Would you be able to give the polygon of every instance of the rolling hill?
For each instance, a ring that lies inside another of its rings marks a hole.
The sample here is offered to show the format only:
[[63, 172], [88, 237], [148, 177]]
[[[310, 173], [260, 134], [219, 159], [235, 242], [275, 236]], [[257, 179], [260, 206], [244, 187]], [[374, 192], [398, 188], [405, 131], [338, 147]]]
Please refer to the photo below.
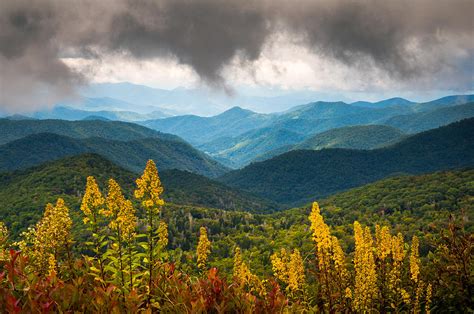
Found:
[[358, 101], [350, 104], [353, 106], [363, 107], [370, 108], [380, 108], [396, 106], [403, 106], [415, 104], [415, 102], [410, 101], [406, 99], [398, 97], [393, 97], [395, 98], [392, 98], [376, 102], [360, 101]]
[[361, 126], [352, 126], [333, 129], [315, 135], [307, 139], [300, 143], [293, 145], [283, 146], [275, 150], [269, 151], [262, 155], [257, 156], [253, 161], [259, 161], [266, 160], [289, 151], [305, 149], [312, 150], [319, 150], [327, 148], [365, 149], [365, 150], [378, 148], [392, 144], [404, 138], [404, 133], [397, 129], [392, 127], [381, 125], [363, 125]]
[[235, 138], [229, 138], [223, 137], [202, 145], [198, 145], [197, 147], [225, 165], [232, 168], [239, 168], [251, 162], [256, 156], [264, 154], [273, 149], [279, 148], [283, 145], [287, 145], [300, 142], [305, 139], [305, 136], [285, 129], [261, 128], [260, 129], [249, 131]]
[[179, 137], [170, 134], [166, 134], [132, 123], [113, 121], [88, 120], [82, 121], [48, 120], [20, 120], [0, 119], [0, 145], [22, 138], [29, 135], [40, 133], [53, 133], [74, 138], [79, 138], [100, 137], [105, 139], [125, 141], [147, 138], [158, 138], [166, 140], [182, 141]]
[[468, 119], [443, 127], [414, 135], [390, 147], [373, 150], [325, 149], [318, 151], [302, 150], [292, 151], [263, 162], [254, 163], [240, 170], [233, 171], [222, 176], [220, 180], [226, 184], [240, 188], [281, 203], [294, 204], [299, 204], [337, 192], [372, 182], [397, 173], [405, 173], [418, 174], [447, 169], [474, 166], [474, 119]]
[[444, 107], [430, 111], [392, 117], [385, 121], [384, 124], [398, 128], [408, 133], [415, 133], [431, 129], [467, 118], [474, 117], [474, 102], [470, 102], [470, 103], [448, 107]]
[[112, 140], [96, 137], [92, 138], [78, 139], [51, 133], [39, 133], [22, 138], [0, 146], [0, 170], [5, 171], [31, 167], [44, 162], [89, 152], [97, 153], [127, 169], [137, 172], [141, 171], [148, 159], [154, 159], [160, 169], [180, 169], [212, 177], [225, 173], [227, 169], [203, 153], [197, 150], [187, 143], [180, 140], [172, 140], [164, 138], [143, 138], [127, 141]]
[[234, 107], [218, 115], [211, 117], [203, 117], [192, 115], [179, 116], [156, 120], [152, 120], [141, 122], [141, 124], [148, 127], [159, 131], [178, 135], [193, 144], [201, 144], [219, 137], [235, 136], [246, 132], [253, 129], [259, 128], [273, 120], [274, 115], [260, 114], [238, 107]]
[[[136, 173], [123, 169], [97, 154], [83, 154], [46, 163], [24, 170], [12, 172], [0, 173], [0, 220], [8, 223], [14, 230], [18, 231], [33, 223], [39, 218], [46, 203], [52, 202], [58, 197], [63, 197], [72, 208], [76, 216], [81, 196], [84, 191], [87, 176], [92, 175], [97, 179], [101, 187], [105, 189], [108, 179], [114, 177], [129, 197], [135, 186], [134, 181], [138, 177]], [[165, 170], [160, 172], [160, 176], [165, 188], [164, 198], [168, 202], [178, 205], [182, 204], [218, 208], [226, 210], [240, 210], [254, 212], [266, 212], [278, 209], [276, 204], [239, 190], [231, 188], [202, 176], [179, 170]]]
[[[32, 115], [33, 118], [40, 119], [47, 119], [78, 120], [82, 120], [89, 116], [95, 116], [103, 118], [103, 119], [121, 121], [139, 121], [169, 117], [170, 115], [157, 110], [147, 113], [139, 113], [131, 111], [117, 110], [100, 110], [96, 111], [90, 110], [85, 110], [62, 106], [58, 106], [52, 109], [36, 112]], [[129, 108], [133, 108], [132, 104]]]

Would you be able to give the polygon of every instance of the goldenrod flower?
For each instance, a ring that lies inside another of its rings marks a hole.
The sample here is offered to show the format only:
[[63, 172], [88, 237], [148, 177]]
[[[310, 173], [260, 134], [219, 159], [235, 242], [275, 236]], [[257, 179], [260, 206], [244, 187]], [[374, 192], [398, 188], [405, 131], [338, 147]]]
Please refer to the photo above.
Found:
[[411, 278], [415, 283], [418, 282], [420, 271], [419, 249], [419, 241], [417, 236], [413, 236], [412, 241], [410, 255], [410, 270]]
[[55, 206], [47, 203], [43, 217], [37, 224], [35, 230], [31, 235], [34, 237], [33, 241], [33, 245], [31, 253], [39, 270], [43, 272], [46, 268], [50, 268], [50, 257], [52, 253], [55, 258], [55, 263], [60, 251], [61, 251], [70, 244], [70, 232], [72, 225], [72, 221], [69, 215], [69, 210], [66, 206], [63, 199], [59, 198]]
[[375, 229], [376, 241], [377, 257], [382, 261], [386, 259], [390, 254], [392, 245], [391, 242], [392, 237], [391, 237], [389, 229], [387, 226], [382, 227], [382, 228], [377, 224]]
[[161, 248], [165, 248], [168, 244], [168, 228], [167, 224], [163, 221], [161, 221], [158, 227], [158, 244], [160, 247]]
[[135, 210], [131, 202], [131, 201], [125, 199], [120, 187], [114, 179], [109, 179], [109, 189], [106, 202], [107, 206], [99, 212], [104, 216], [111, 217], [112, 219], [109, 224], [109, 227], [113, 230], [120, 230], [121, 236], [126, 239], [130, 237], [135, 231], [137, 222], [137, 218], [135, 215]]
[[431, 311], [431, 307], [432, 289], [432, 285], [430, 284], [428, 284], [426, 289], [426, 293], [425, 310], [426, 314], [429, 314]]
[[355, 242], [354, 264], [355, 272], [355, 282], [353, 304], [355, 311], [367, 311], [372, 309], [372, 304], [377, 295], [377, 277], [374, 257], [373, 252], [373, 240], [369, 228], [362, 229], [361, 225], [357, 221], [354, 222]]
[[205, 269], [207, 261], [208, 256], [210, 253], [211, 243], [208, 239], [207, 235], [207, 231], [205, 227], [200, 227], [200, 234], [199, 241], [197, 247], [197, 264], [200, 269]]
[[302, 258], [298, 249], [294, 249], [294, 252], [291, 254], [290, 261], [288, 268], [288, 285], [289, 289], [294, 291], [301, 290], [305, 283], [305, 272]]
[[136, 180], [137, 188], [134, 193], [135, 198], [142, 200], [143, 207], [149, 209], [153, 209], [155, 213], [159, 213], [160, 207], [165, 203], [160, 197], [163, 192], [163, 189], [158, 173], [155, 163], [151, 160], [149, 160], [146, 165], [145, 169], [142, 176]]
[[91, 223], [97, 223], [97, 216], [99, 211], [103, 209], [104, 203], [105, 201], [101, 193], [94, 177], [90, 176], [87, 179], [86, 189], [82, 201], [80, 209], [86, 217], [84, 219], [84, 224]]
[[276, 252], [271, 256], [271, 260], [273, 272], [275, 277], [285, 283], [288, 283], [288, 267], [290, 258], [289, 257], [285, 249], [283, 247], [280, 252]]

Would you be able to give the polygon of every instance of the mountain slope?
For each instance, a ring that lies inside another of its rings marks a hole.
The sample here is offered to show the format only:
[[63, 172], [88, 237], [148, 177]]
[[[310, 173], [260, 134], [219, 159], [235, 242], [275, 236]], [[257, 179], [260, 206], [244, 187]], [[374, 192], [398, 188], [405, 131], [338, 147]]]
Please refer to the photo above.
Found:
[[285, 202], [289, 204], [298, 204], [343, 190], [369, 183], [385, 177], [395, 173], [403, 172], [415, 174], [453, 168], [474, 166], [474, 119], [467, 119], [460, 122], [412, 136], [390, 147], [368, 151], [360, 150], [332, 149], [326, 149], [318, 151], [300, 150], [287, 153], [266, 161], [252, 164], [240, 170], [232, 171], [219, 179], [224, 183], [247, 190], [266, 198], [279, 202]]
[[396, 106], [403, 106], [415, 104], [414, 102], [398, 97], [394, 97], [396, 98], [392, 98], [376, 102], [359, 101], [352, 103], [351, 104], [351, 105], [360, 107], [373, 108], [380, 108]]
[[256, 130], [250, 131], [234, 138], [220, 138], [214, 141], [198, 146], [198, 148], [204, 151], [217, 160], [221, 161], [225, 165], [234, 168], [239, 168], [249, 163], [256, 156], [264, 154], [271, 150], [282, 146], [300, 142], [306, 138], [302, 135], [285, 129], [260, 128]]
[[69, 107], [58, 106], [50, 110], [48, 110], [37, 112], [32, 115], [33, 118], [42, 119], [52, 119], [75, 120], [82, 120], [89, 116], [97, 116], [108, 120], [127, 121], [139, 121], [169, 117], [170, 115], [157, 110], [149, 113], [143, 114], [131, 111], [115, 110], [103, 110], [93, 111], [77, 109]]
[[223, 166], [185, 142], [158, 138], [147, 138], [128, 141], [117, 141], [99, 138], [76, 139], [50, 133], [39, 133], [0, 146], [0, 170], [14, 170], [33, 166], [48, 161], [88, 152], [93, 152], [103, 156], [123, 167], [136, 172], [142, 169], [148, 159], [154, 159], [160, 169], [181, 169], [213, 177], [223, 174], [226, 170]]
[[[77, 216], [80, 198], [84, 191], [87, 176], [91, 175], [95, 177], [103, 190], [106, 190], [107, 180], [114, 177], [129, 197], [135, 186], [134, 181], [139, 175], [117, 166], [111, 162], [96, 154], [84, 154], [45, 163], [29, 169], [14, 172], [0, 173], [0, 221], [5, 221], [12, 227], [11, 229], [18, 231], [37, 221], [46, 203], [55, 201], [56, 197], [63, 197], [72, 209], [75, 216]], [[241, 210], [257, 212], [263, 212], [277, 210], [277, 205], [271, 202], [227, 186], [199, 175], [177, 170], [165, 170], [160, 172], [160, 177], [165, 188], [164, 197], [166, 201], [175, 204], [184, 204], [220, 208], [226, 210]]]
[[0, 145], [30, 135], [40, 133], [53, 133], [74, 138], [78, 138], [101, 137], [107, 139], [124, 141], [145, 138], [156, 138], [179, 141], [179, 137], [169, 134], [165, 134], [136, 124], [116, 121], [99, 121], [97, 120], [83, 121], [47, 120], [16, 120], [0, 119]]
[[305, 149], [312, 150], [320, 150], [326, 148], [370, 149], [379, 148], [396, 142], [400, 140], [404, 137], [404, 133], [397, 129], [392, 127], [381, 125], [363, 125], [361, 126], [354, 126], [332, 129], [315, 135], [298, 144], [285, 146], [279, 148], [268, 152], [255, 158], [254, 161], [262, 161], [293, 150]]
[[474, 102], [466, 104], [442, 108], [426, 112], [422, 112], [406, 115], [402, 115], [393, 117], [384, 122], [384, 124], [398, 128], [408, 133], [415, 133], [445, 125], [467, 118], [474, 117]]
[[218, 137], [235, 136], [246, 132], [253, 129], [261, 127], [273, 119], [273, 115], [260, 114], [247, 110], [238, 107], [234, 107], [218, 115], [211, 117], [203, 117], [191, 115], [173, 117], [156, 120], [152, 120], [141, 122], [141, 124], [156, 130], [177, 135], [194, 144], [201, 144], [205, 142], [210, 141]]

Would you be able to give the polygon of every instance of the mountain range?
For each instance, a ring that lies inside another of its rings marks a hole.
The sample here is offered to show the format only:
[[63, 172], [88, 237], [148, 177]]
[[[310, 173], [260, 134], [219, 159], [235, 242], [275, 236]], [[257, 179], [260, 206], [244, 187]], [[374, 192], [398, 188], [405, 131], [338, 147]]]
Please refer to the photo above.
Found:
[[242, 169], [230, 172], [221, 177], [221, 181], [227, 184], [253, 193], [277, 202], [292, 204], [302, 204], [316, 198], [323, 197], [336, 192], [365, 184], [398, 173], [407, 173], [416, 174], [447, 169], [474, 166], [474, 117], [442, 127], [414, 135], [388, 147], [370, 150], [334, 149], [325, 149], [317, 151], [309, 150], [297, 150], [286, 153], [265, 161], [253, 163]]
[[[320, 133], [347, 126], [368, 125], [384, 125], [397, 128], [404, 133], [415, 133], [445, 125], [465, 118], [474, 117], [474, 102], [462, 103], [474, 99], [473, 94], [447, 97], [423, 104], [413, 104], [409, 102], [393, 106], [394, 100], [390, 100], [386, 103], [373, 108], [351, 105], [341, 102], [332, 103], [324, 102], [317, 102], [295, 107], [294, 109], [282, 114], [268, 115], [266, 120], [260, 116], [260, 123], [257, 127], [246, 118], [253, 116], [248, 112], [239, 119], [234, 119], [227, 122], [222, 118], [219, 123], [223, 126], [231, 125], [237, 130], [233, 136], [230, 129], [213, 125], [212, 132], [208, 131], [205, 120], [198, 124], [187, 124], [187, 127], [176, 129], [174, 123], [179, 117], [145, 122], [147, 125], [161, 131], [179, 135], [227, 166], [234, 168], [240, 168], [254, 161], [261, 160], [262, 156], [271, 156], [278, 152], [289, 151], [293, 146], [304, 145], [303, 142]], [[339, 133], [330, 133], [335, 139], [327, 139], [328, 142], [338, 142]], [[347, 145], [343, 148], [361, 148], [363, 147]], [[202, 134], [198, 131], [199, 137], [192, 130], [204, 130]], [[226, 113], [219, 115], [224, 119]]]

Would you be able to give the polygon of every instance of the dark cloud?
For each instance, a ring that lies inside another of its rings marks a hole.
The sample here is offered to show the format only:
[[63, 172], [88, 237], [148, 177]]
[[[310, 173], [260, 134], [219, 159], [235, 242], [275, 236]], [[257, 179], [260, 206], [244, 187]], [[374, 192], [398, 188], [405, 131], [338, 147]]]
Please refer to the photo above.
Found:
[[388, 1], [366, 0], [354, 1], [348, 0], [300, 1], [266, 0], [255, 1], [241, 0], [164, 0], [160, 1], [130, 0], [79, 1], [41, 0], [33, 1], [5, 0], [0, 2], [0, 105], [10, 107], [20, 106], [24, 108], [53, 102], [73, 93], [76, 86], [84, 81], [83, 77], [69, 68], [61, 61], [62, 57], [100, 58], [101, 54], [121, 52], [138, 59], [173, 56], [181, 63], [191, 66], [207, 85], [228, 89], [221, 70], [237, 56], [247, 64], [259, 57], [264, 45], [278, 33], [283, 32], [318, 54], [339, 60], [363, 71], [367, 67], [379, 67], [397, 80], [414, 80], [418, 77], [440, 73], [451, 75], [447, 81], [460, 88], [472, 89], [472, 65], [474, 46], [473, 22], [474, 2], [470, 0], [406, 0]]

